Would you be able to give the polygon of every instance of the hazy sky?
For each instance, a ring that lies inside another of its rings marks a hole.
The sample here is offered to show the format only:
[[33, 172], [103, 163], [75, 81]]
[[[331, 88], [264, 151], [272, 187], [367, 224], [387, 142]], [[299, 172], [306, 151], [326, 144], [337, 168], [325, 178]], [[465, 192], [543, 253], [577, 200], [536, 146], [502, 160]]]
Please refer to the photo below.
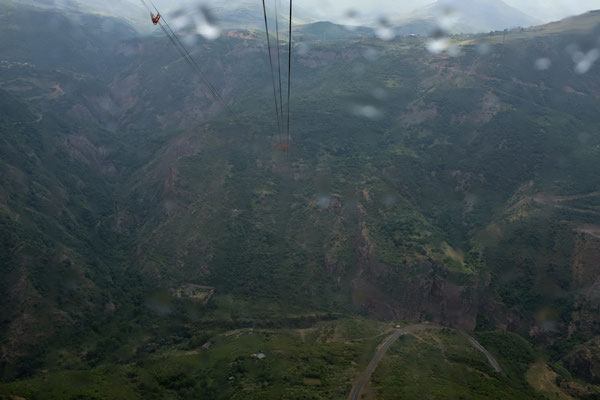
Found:
[[[343, 17], [349, 9], [358, 11], [364, 18], [384, 15], [390, 17], [398, 17], [411, 10], [433, 3], [436, 0], [306, 0], [294, 0], [296, 8], [305, 10], [308, 15], [324, 20], [328, 20], [340, 23], [351, 21], [344, 21]], [[600, 0], [503, 0], [508, 4], [543, 22], [547, 22], [582, 13], [594, 9], [600, 9]], [[192, 2], [216, 5], [234, 5], [239, 1], [250, 1], [258, 4], [259, 0], [154, 0], [161, 9], [166, 10], [176, 8], [180, 5]], [[133, 3], [139, 6], [139, 0], [127, 0]], [[101, 0], [80, 0], [84, 2], [99, 1]], [[283, 4], [289, 0], [279, 0]], [[442, 0], [461, 2], [462, 0]], [[274, 0], [267, 0], [268, 4]]]
[[[353, 9], [365, 14], [370, 14], [383, 11], [384, 14], [391, 14], [396, 15], [435, 2], [432, 0], [413, 0], [409, 1], [399, 0], [377, 0], [373, 1], [357, 0], [300, 0], [295, 3], [303, 7], [318, 10], [324, 17], [342, 14], [344, 10]], [[579, 14], [594, 9], [600, 9], [600, 0], [504, 0], [508, 4], [519, 9], [533, 17], [546, 21], [563, 18], [570, 15]]]

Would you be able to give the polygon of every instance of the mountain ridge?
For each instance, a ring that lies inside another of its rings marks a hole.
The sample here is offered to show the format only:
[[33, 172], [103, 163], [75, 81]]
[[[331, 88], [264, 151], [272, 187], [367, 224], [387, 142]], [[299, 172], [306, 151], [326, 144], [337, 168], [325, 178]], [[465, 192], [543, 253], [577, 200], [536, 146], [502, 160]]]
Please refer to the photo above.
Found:
[[422, 7], [392, 21], [397, 30], [404, 32], [416, 25], [424, 25], [410, 34], [430, 34], [436, 29], [441, 29], [453, 33], [477, 33], [508, 29], [516, 27], [527, 27], [541, 22], [508, 5], [503, 0], [496, 0], [449, 1], [439, 0], [429, 5]]

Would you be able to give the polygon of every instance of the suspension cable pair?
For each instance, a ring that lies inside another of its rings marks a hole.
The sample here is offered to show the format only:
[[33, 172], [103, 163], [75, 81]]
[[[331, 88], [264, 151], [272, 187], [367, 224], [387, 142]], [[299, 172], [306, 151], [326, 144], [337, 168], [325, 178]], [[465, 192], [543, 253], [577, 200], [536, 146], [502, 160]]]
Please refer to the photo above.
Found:
[[[165, 34], [183, 58], [197, 73], [214, 98], [224, 106], [229, 113], [232, 113], [231, 109], [218, 92], [187, 49], [165, 19], [162, 17], [157, 21]], [[139, 0], [152, 16], [154, 11], [147, 5], [146, 0]], [[158, 15], [161, 15], [152, 0], [148, 0]]]
[[267, 12], [265, 0], [262, 0], [266, 35], [267, 40], [269, 61], [273, 88], [273, 92], [278, 131], [278, 137], [279, 141], [278, 146], [283, 151], [289, 151], [289, 147], [291, 138], [290, 106], [291, 94], [291, 69], [292, 47], [292, 29], [293, 7], [293, 0], [290, 0], [288, 41], [288, 69], [287, 92], [287, 123], [285, 133], [285, 143], [282, 139], [283, 135], [283, 121], [284, 117], [283, 102], [283, 94], [281, 74], [281, 60], [280, 51], [279, 28], [279, 17], [277, 5], [278, 0], [275, 0], [275, 15], [276, 29], [277, 51], [278, 83], [279, 81], [279, 99], [277, 93], [276, 82], [271, 45], [268, 22]]

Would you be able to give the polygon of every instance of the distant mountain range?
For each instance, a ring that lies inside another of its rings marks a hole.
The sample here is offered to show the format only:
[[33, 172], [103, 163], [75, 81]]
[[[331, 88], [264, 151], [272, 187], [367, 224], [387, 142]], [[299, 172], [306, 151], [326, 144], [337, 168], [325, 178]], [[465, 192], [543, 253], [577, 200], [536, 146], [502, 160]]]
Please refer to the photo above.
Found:
[[[383, 19], [364, 21], [364, 27], [350, 29], [355, 32], [349, 36], [356, 35], [356, 30], [360, 30], [359, 35], [364, 36], [367, 32], [366, 28], [377, 29], [382, 27], [393, 28], [396, 34], [403, 35], [418, 34], [422, 35], [431, 33], [440, 27], [452, 33], [477, 33], [508, 29], [516, 27], [529, 27], [542, 22], [506, 4], [503, 0], [439, 0], [426, 6], [413, 11], [407, 14], [393, 15]], [[212, 9], [223, 26], [227, 28], [262, 28], [264, 24], [260, 2], [243, 0], [237, 0]], [[302, 24], [320, 22], [314, 11], [295, 6], [295, 23]], [[281, 21], [287, 21], [286, 12], [281, 12]], [[327, 26], [321, 24], [314, 26], [320, 30]], [[274, 10], [267, 10], [272, 18]], [[339, 33], [342, 38], [347, 35]], [[329, 25], [330, 30], [334, 25]]]
[[508, 5], [503, 0], [464, 0], [458, 1], [440, 0], [436, 2], [393, 20], [392, 25], [396, 27], [397, 34], [404, 35], [413, 33], [418, 34], [428, 34], [439, 28], [452, 33], [477, 33], [508, 29], [516, 27], [528, 27], [542, 22]]
[[[388, 28], [392, 28], [397, 35], [417, 34], [422, 35], [430, 34], [440, 27], [451, 33], [474, 33], [508, 29], [519, 26], [528, 27], [542, 22], [499, 0], [439, 0], [433, 3], [406, 14], [388, 16], [384, 19], [362, 21], [366, 28], [360, 28], [359, 36], [367, 34], [368, 28], [377, 29], [384, 25]], [[56, 7], [72, 11], [92, 12], [97, 14], [115, 16], [126, 20], [142, 31], [152, 28], [141, 5], [131, 0], [118, 0], [107, 2], [96, 0], [76, 0], [72, 1], [52, 0], [22, 0], [19, 4], [28, 4], [40, 7]], [[206, 9], [211, 12], [223, 29], [264, 29], [263, 9], [260, 2], [245, 0], [235, 0], [224, 3], [214, 4], [207, 3]], [[196, 2], [178, 2], [177, 8], [170, 4], [166, 6], [158, 2], [158, 7], [162, 9], [167, 17], [183, 10], [188, 15], [195, 13], [199, 7]], [[297, 25], [302, 25], [319, 22], [315, 11], [294, 5], [294, 20]], [[286, 10], [280, 10], [280, 22], [284, 25], [288, 22]], [[274, 28], [274, 9], [270, 8], [268, 11], [270, 22]], [[341, 38], [349, 35], [340, 33], [337, 27], [338, 33], [331, 36]], [[317, 30], [323, 29], [326, 25], [317, 25]], [[356, 35], [355, 31], [350, 36]]]

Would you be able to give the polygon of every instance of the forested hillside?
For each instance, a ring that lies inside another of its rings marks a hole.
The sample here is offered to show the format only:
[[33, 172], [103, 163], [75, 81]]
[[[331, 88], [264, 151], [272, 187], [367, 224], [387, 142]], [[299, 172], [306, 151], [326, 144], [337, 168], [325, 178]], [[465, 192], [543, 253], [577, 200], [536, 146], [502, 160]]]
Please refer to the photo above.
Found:
[[[599, 363], [600, 149], [600, 70], [599, 63], [600, 11], [561, 22], [509, 33], [450, 37], [451, 51], [434, 54], [428, 38], [404, 37], [383, 41], [322, 24], [307, 25], [294, 45], [291, 152], [279, 151], [264, 33], [253, 31], [228, 31], [215, 41], [197, 40], [190, 50], [232, 111], [215, 102], [202, 82], [162, 35], [140, 36], [124, 21], [96, 15], [67, 13], [10, 4], [0, 12], [0, 282], [0, 397], [51, 398], [346, 398], [353, 380], [385, 332], [398, 323], [428, 321], [474, 333], [500, 360], [509, 373], [497, 376], [464, 343], [449, 334], [423, 334], [427, 348], [407, 339], [429, 366], [436, 346], [448, 350], [448, 369], [426, 377], [442, 392], [492, 396], [502, 385], [523, 398], [552, 393], [579, 399], [598, 396]], [[375, 377], [373, 390], [385, 399], [398, 382], [381, 372], [393, 370], [403, 350], [397, 349]], [[454, 373], [478, 375], [478, 389], [447, 391]], [[263, 365], [251, 353], [267, 352]], [[551, 388], [539, 384], [548, 375], [554, 383]]]

